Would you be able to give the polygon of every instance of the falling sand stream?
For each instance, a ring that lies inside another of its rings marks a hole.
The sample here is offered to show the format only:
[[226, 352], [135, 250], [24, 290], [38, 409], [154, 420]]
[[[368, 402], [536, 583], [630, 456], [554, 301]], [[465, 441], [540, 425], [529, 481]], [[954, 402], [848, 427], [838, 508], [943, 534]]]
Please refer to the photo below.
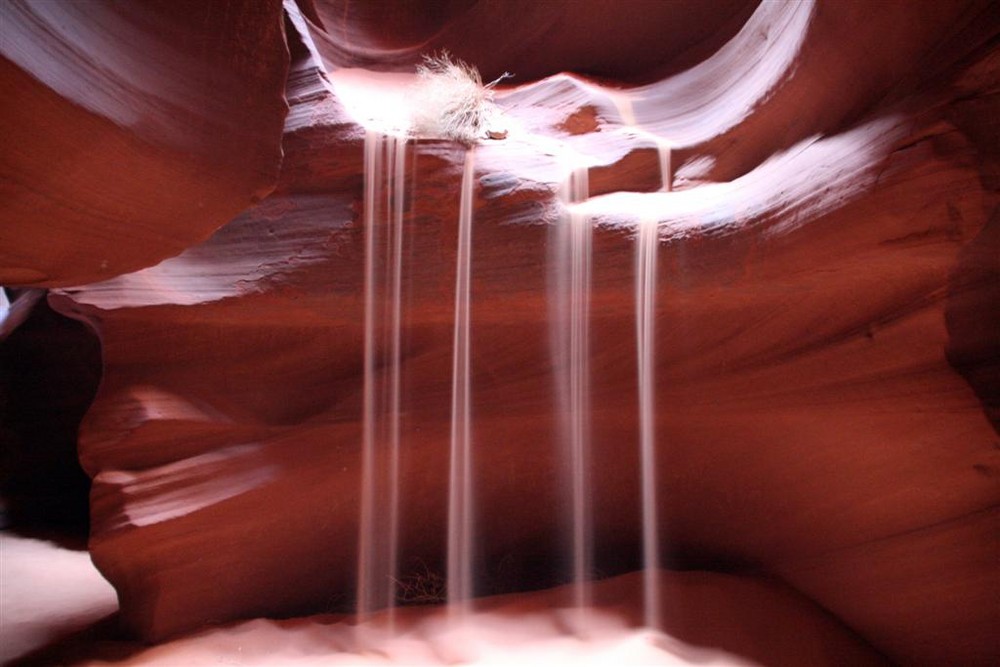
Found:
[[[655, 219], [641, 218], [637, 224], [635, 264], [635, 298], [637, 377], [637, 387], [639, 407], [639, 429], [642, 549], [644, 589], [644, 624], [651, 628], [661, 628], [661, 595], [659, 583], [660, 553], [660, 528], [657, 505], [656, 453], [657, 449], [656, 420], [656, 366], [655, 329], [657, 294], [657, 255], [659, 243], [659, 229]], [[672, 189], [671, 146], [661, 137], [646, 131], [637, 124], [631, 98], [623, 91], [608, 91], [609, 98], [617, 108], [626, 130], [647, 136], [656, 143], [661, 177], [661, 191], [669, 193]]]
[[[359, 622], [384, 609], [387, 629], [393, 629], [399, 559], [401, 335], [403, 227], [406, 139], [368, 131], [365, 142], [365, 283], [362, 483], [360, 505], [357, 600]], [[577, 632], [585, 632], [585, 615], [592, 603], [593, 539], [592, 513], [590, 319], [592, 256], [592, 221], [572, 205], [589, 199], [588, 167], [573, 164], [559, 193], [566, 211], [553, 230], [550, 273], [551, 340], [561, 456], [566, 462], [569, 508], [572, 596]], [[450, 447], [448, 479], [446, 584], [449, 619], [458, 625], [470, 616], [475, 592], [475, 506], [473, 454], [471, 351], [471, 267], [475, 152], [470, 148], [465, 153], [458, 207], [454, 304]], [[654, 218], [637, 224], [635, 264], [635, 307], [644, 609], [645, 626], [660, 627], [660, 535], [657, 511], [656, 448], [655, 340], [658, 227]], [[657, 140], [663, 192], [671, 190], [670, 146]], [[633, 120], [628, 97], [615, 95], [624, 119]]]
[[[656, 469], [656, 360], [655, 329], [657, 294], [657, 254], [659, 243], [659, 230], [656, 221], [644, 219], [639, 222], [637, 234], [635, 284], [638, 395], [640, 420], [639, 424], [644, 582], [644, 623], [651, 628], [661, 628], [661, 596], [659, 584], [660, 546]], [[670, 161], [672, 149], [663, 142], [657, 142], [661, 172], [662, 191], [671, 191]]]
[[400, 405], [403, 214], [404, 201], [406, 140], [369, 131], [365, 140], [365, 296], [362, 473], [358, 558], [357, 613], [362, 621], [383, 608], [390, 629], [393, 623], [398, 561], [399, 509]]
[[470, 367], [471, 267], [474, 161], [474, 152], [470, 148], [466, 153], [461, 185], [456, 263], [453, 357], [450, 466], [449, 485], [447, 573], [447, 600], [453, 621], [463, 622], [471, 609], [471, 600], [474, 594], [474, 581], [472, 567], [475, 534], [474, 527], [474, 504], [472, 467], [471, 388]]
[[553, 230], [552, 254], [550, 267], [552, 290], [551, 342], [556, 391], [555, 406], [558, 411], [561, 454], [567, 463], [569, 492], [571, 503], [571, 553], [573, 593], [573, 604], [578, 613], [577, 620], [578, 631], [582, 631], [585, 611], [591, 604], [590, 581], [593, 557], [590, 467], [590, 335], [591, 239], [591, 221], [570, 205], [585, 201], [589, 195], [588, 170], [586, 166], [572, 165], [560, 191], [560, 197], [567, 209]]

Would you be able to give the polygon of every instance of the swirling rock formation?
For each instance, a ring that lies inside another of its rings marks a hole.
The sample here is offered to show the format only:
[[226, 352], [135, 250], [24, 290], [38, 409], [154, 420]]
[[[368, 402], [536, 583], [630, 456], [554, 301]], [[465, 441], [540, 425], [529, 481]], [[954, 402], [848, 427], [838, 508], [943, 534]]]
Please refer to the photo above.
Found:
[[282, 96], [287, 62], [278, 0], [203, 5], [196, 3], [53, 3], [14, 0], [0, 7], [3, 35], [0, 43], [0, 95], [4, 99], [0, 122], [9, 131], [0, 162], [0, 176], [5, 204], [0, 212], [0, 284], [52, 286], [92, 282], [150, 266], [201, 241], [243, 209], [272, 190], [280, 163], [280, 139], [286, 107]]
[[[560, 3], [443, 2], [439, 14], [393, 14], [394, 3], [330, 3], [285, 4], [291, 57], [281, 171], [275, 192], [206, 239], [176, 236], [183, 252], [151, 267], [99, 283], [90, 272], [49, 298], [58, 310], [89, 322], [100, 334], [105, 367], [101, 388], [80, 434], [80, 459], [92, 478], [92, 558], [118, 590], [129, 627], [151, 640], [224, 619], [318, 611], [351, 605], [355, 578], [363, 367], [363, 122], [349, 104], [343, 65], [403, 71], [426, 49], [446, 48], [482, 66], [487, 77], [505, 68], [543, 79], [502, 90], [497, 99], [512, 129], [507, 140], [477, 145], [473, 270], [472, 369], [478, 536], [483, 592], [552, 582], [564, 559], [567, 497], [563, 489], [548, 300], [561, 186], [574, 166], [588, 166], [592, 197], [574, 207], [595, 222], [591, 337], [594, 522], [597, 567], [610, 574], [638, 566], [638, 470], [633, 273], [635, 224], [657, 222], [660, 230], [657, 335], [660, 513], [668, 563], [685, 568], [744, 570], [782, 581], [891, 660], [907, 664], [989, 664], [997, 654], [997, 434], [986, 413], [997, 397], [997, 256], [997, 19], [986, 1], [894, 5], [854, 2], [732, 3], [709, 22], [700, 3], [636, 3], [661, 21], [671, 12], [712, 49], [667, 40], [654, 52], [650, 17], [559, 13]], [[458, 188], [464, 147], [420, 140], [406, 150], [402, 562], [440, 567], [444, 557]], [[600, 42], [620, 24], [636, 29], [636, 40], [614, 39], [606, 59], [570, 35], [597, 23]], [[621, 90], [560, 69], [646, 82]], [[177, 218], [206, 234], [210, 215]], [[671, 146], [672, 165], [661, 169], [658, 148]], [[506, 23], [508, 4], [525, 13], [523, 21]], [[657, 193], [665, 174], [674, 191]]]

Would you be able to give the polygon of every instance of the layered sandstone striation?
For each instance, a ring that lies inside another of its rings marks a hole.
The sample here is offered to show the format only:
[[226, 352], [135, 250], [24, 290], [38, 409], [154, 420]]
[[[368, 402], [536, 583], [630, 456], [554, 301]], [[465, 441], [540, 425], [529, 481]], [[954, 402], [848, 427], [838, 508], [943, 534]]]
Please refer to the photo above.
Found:
[[[215, 212], [174, 211], [174, 258], [104, 281], [70, 263], [30, 264], [47, 278], [22, 282], [69, 285], [48, 297], [53, 307], [94, 327], [101, 339], [105, 375], [80, 434], [80, 460], [93, 481], [91, 547], [94, 561], [119, 592], [124, 620], [140, 635], [156, 640], [215, 621], [350, 608], [354, 595], [359, 502], [364, 310], [363, 119], [354, 117], [325, 70], [350, 65], [402, 71], [426, 48], [448, 48], [490, 70], [525, 66], [526, 78], [496, 97], [511, 129], [507, 139], [477, 145], [472, 262], [472, 367], [479, 587], [483, 594], [554, 583], [564, 576], [569, 495], [559, 440], [558, 359], [551, 348], [561, 186], [573, 166], [589, 167], [592, 198], [575, 206], [595, 224], [591, 316], [593, 499], [596, 567], [606, 575], [638, 568], [640, 543], [635, 350], [634, 256], [636, 224], [659, 224], [656, 332], [659, 511], [667, 566], [748, 572], [791, 590], [812, 617], [838, 620], [829, 664], [854, 654], [857, 636], [889, 660], [907, 664], [988, 664], [997, 656], [997, 570], [997, 319], [997, 22], [988, 3], [972, 1], [902, 7], [855, 2], [730, 3], [723, 21], [704, 23], [695, 4], [637, 3], [649, 11], [677, 11], [703, 30], [712, 50], [665, 47], [648, 64], [619, 43], [603, 66], [564, 33], [546, 57], [545, 40], [512, 40], [510, 63], [487, 61], [492, 31], [479, 43], [464, 26], [501, 21], [501, 3], [442, 3], [441, 16], [396, 14], [376, 39], [391, 3], [285, 3], [290, 60], [281, 170], [274, 192], [202, 241], [236, 199], [218, 198]], [[466, 148], [446, 141], [416, 141], [407, 145], [404, 217], [402, 575], [444, 567], [458, 190]], [[647, 81], [621, 90], [559, 69]], [[235, 180], [261, 166], [242, 154], [226, 153]], [[671, 146], [670, 192], [661, 192], [661, 146]], [[142, 178], [116, 171], [123, 192]], [[262, 140], [254, 125], [232, 134]]]

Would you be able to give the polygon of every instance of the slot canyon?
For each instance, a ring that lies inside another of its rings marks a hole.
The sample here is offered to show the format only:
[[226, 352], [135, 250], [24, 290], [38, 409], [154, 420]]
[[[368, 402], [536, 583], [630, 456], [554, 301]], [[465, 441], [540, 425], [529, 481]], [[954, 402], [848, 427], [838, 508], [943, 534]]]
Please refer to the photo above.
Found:
[[1000, 8], [989, 0], [180, 0], [8, 0], [0, 5], [0, 287], [0, 662], [7, 664], [327, 664], [998, 665], [1000, 647]]

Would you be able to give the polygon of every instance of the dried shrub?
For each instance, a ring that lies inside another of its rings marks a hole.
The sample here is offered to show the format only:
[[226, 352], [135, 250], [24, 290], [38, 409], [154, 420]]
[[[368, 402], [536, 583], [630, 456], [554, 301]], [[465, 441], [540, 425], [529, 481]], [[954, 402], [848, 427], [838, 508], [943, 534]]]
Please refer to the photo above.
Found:
[[493, 101], [495, 85], [510, 75], [506, 73], [497, 79], [484, 85], [479, 72], [474, 66], [453, 58], [446, 51], [436, 56], [425, 56], [423, 63], [417, 67], [418, 83], [414, 86], [411, 131], [416, 137], [452, 139], [470, 144], [483, 137], [498, 117], [498, 111]]
[[419, 561], [415, 569], [399, 579], [394, 579], [397, 592], [397, 599], [400, 603], [408, 605], [421, 605], [441, 603], [447, 601], [447, 586], [445, 577], [442, 573], [431, 570], [423, 561]]

